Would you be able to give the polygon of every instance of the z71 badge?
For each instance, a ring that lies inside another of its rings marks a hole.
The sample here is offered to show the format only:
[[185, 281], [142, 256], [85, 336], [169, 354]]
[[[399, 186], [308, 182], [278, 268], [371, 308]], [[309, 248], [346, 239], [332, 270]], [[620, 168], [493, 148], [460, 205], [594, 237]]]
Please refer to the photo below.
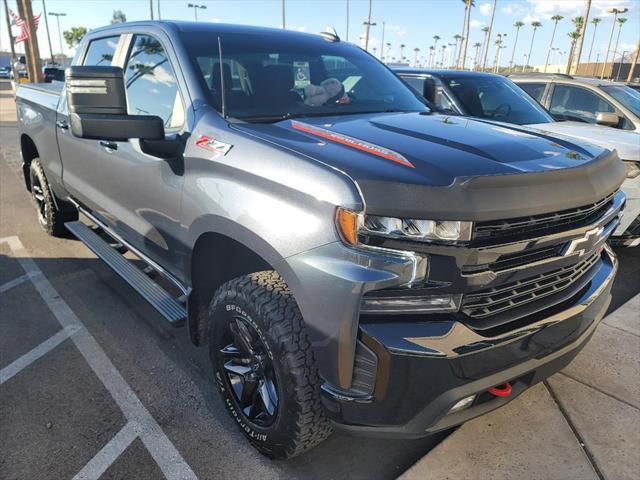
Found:
[[221, 142], [211, 137], [202, 135], [195, 143], [195, 145], [206, 150], [225, 155], [230, 151], [233, 145]]

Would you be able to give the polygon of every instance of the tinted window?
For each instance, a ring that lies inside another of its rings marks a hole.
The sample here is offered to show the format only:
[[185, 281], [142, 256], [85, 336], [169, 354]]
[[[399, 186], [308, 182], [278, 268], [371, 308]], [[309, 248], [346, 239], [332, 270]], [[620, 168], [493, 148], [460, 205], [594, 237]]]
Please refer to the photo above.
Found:
[[601, 88], [624, 106], [633, 112], [636, 116], [640, 117], [640, 92], [629, 87], [617, 85], [618, 86], [602, 86]]
[[495, 76], [488, 77], [470, 76], [453, 77], [441, 78], [459, 103], [460, 102], [466, 111], [467, 115], [520, 125], [548, 123], [553, 119], [521, 89], [509, 80]]
[[130, 114], [149, 115], [156, 115], [163, 119], [165, 127], [178, 127], [182, 125], [183, 112], [175, 75], [166, 52], [160, 42], [151, 36], [141, 35], [135, 35], [133, 45], [126, 65], [125, 82], [127, 90], [128, 109]]
[[223, 68], [220, 67], [216, 37], [206, 39], [188, 33], [183, 39], [194, 65], [201, 74], [201, 82], [211, 104], [221, 110], [221, 84], [225, 84], [225, 105], [230, 116], [250, 121], [276, 121], [284, 117], [296, 117], [393, 111], [429, 111], [423, 102], [392, 73], [376, 60], [356, 46], [343, 42], [333, 43], [311, 37], [266, 34], [226, 34], [221, 37], [223, 49]]
[[112, 36], [93, 40], [90, 42], [85, 56], [84, 65], [93, 65], [110, 66], [112, 62], [116, 49], [119, 40], [119, 36]]
[[581, 121], [596, 124], [596, 117], [598, 112], [607, 112], [616, 113], [615, 109], [611, 104], [595, 93], [587, 89], [568, 85], [562, 85], [556, 84], [552, 96], [549, 112], [557, 118], [569, 120]]
[[541, 102], [542, 98], [545, 88], [545, 83], [518, 83], [517, 85], [538, 102]]

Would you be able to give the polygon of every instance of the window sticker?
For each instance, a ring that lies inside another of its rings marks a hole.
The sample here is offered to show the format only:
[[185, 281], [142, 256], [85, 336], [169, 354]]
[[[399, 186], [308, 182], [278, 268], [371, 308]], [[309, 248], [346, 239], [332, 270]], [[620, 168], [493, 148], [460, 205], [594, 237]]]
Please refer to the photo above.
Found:
[[295, 88], [303, 88], [311, 83], [310, 78], [310, 71], [309, 62], [301, 61], [293, 61], [294, 73], [294, 82]]

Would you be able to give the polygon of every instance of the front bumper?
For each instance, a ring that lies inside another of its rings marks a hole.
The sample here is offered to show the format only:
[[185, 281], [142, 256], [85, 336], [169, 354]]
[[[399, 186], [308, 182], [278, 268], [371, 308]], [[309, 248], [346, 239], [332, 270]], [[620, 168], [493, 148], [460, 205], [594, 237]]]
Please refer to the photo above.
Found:
[[620, 224], [614, 233], [610, 243], [617, 245], [631, 247], [640, 245], [640, 230], [638, 224], [640, 221], [640, 176], [633, 179], [626, 179], [621, 188], [626, 196], [626, 204], [624, 212], [620, 220]]
[[[590, 338], [609, 305], [611, 285], [617, 269], [617, 262], [613, 253], [607, 248], [602, 253], [601, 264], [589, 287], [567, 305], [543, 318], [520, 328], [492, 337], [483, 336], [451, 317], [441, 315], [428, 322], [404, 323], [402, 318], [390, 319], [396, 322], [361, 324], [359, 340], [375, 353], [378, 359], [375, 388], [372, 395], [360, 397], [347, 396], [329, 387], [323, 388], [322, 400], [328, 415], [338, 430], [371, 436], [398, 437], [420, 437], [454, 426], [503, 405], [531, 386], [565, 367], [577, 354]], [[485, 393], [490, 387], [510, 382], [514, 388], [509, 398], [494, 397]], [[473, 405], [459, 412], [448, 414], [450, 408], [460, 400], [472, 394], [479, 394]]]

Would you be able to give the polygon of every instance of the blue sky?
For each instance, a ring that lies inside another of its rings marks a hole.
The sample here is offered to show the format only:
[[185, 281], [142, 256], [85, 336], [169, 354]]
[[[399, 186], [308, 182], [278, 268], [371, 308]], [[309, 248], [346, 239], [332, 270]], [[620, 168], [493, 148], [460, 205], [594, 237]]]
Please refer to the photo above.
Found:
[[[448, 42], [453, 42], [453, 35], [461, 33], [464, 7], [462, 0], [373, 0], [372, 20], [378, 24], [371, 29], [370, 47], [380, 48], [382, 20], [386, 23], [385, 41], [392, 44], [391, 55], [399, 57], [399, 44], [406, 44], [404, 55], [413, 58], [413, 49], [417, 47], [424, 51], [433, 43], [432, 35], [438, 35]], [[559, 24], [555, 45], [569, 51], [568, 32], [572, 30], [571, 18], [584, 13], [585, 0], [497, 0], [494, 32], [507, 34], [501, 63], [506, 65], [512, 53], [515, 30], [512, 23], [520, 19], [528, 25], [521, 29], [515, 56], [517, 62], [522, 62], [523, 56], [528, 50], [532, 29], [529, 25], [533, 20], [539, 20], [543, 25], [536, 35], [531, 64], [543, 64], [553, 29], [552, 16], [558, 13], [566, 18]], [[280, 27], [280, 0], [161, 0], [162, 19], [193, 20], [193, 10], [186, 7], [189, 2], [206, 5], [208, 9], [199, 11], [199, 20]], [[89, 29], [108, 24], [114, 9], [122, 9], [129, 21], [149, 19], [149, 0], [46, 0], [47, 10], [51, 12], [63, 12], [68, 15], [60, 19], [62, 31], [73, 26], [85, 26]], [[322, 31], [329, 25], [334, 26], [342, 38], [346, 37], [346, 0], [286, 0], [286, 27], [314, 33]], [[622, 29], [618, 51], [632, 51], [640, 35], [640, 0], [593, 0], [591, 15], [604, 19], [598, 28], [592, 60], [599, 52], [603, 58], [611, 30], [613, 17], [605, 12], [613, 6], [630, 8], [624, 16], [629, 19]], [[368, 0], [350, 0], [349, 41], [358, 42], [363, 33], [363, 20], [367, 17]], [[489, 23], [491, 0], [475, 0], [476, 5], [472, 10], [471, 44], [482, 40], [481, 28]], [[8, 39], [4, 12], [2, 8], [0, 28], [0, 49], [8, 50]], [[46, 57], [49, 52], [43, 20], [38, 32], [41, 54]], [[49, 26], [54, 51], [59, 51], [56, 19], [49, 16]], [[590, 24], [585, 41], [584, 62], [593, 36], [593, 28]], [[42, 0], [33, 0], [34, 14], [42, 12]], [[9, 7], [16, 11], [16, 0], [9, 0]], [[493, 59], [493, 47], [488, 55]], [[65, 45], [64, 53], [71, 53]], [[154, 0], [154, 10], [158, 1]]]

